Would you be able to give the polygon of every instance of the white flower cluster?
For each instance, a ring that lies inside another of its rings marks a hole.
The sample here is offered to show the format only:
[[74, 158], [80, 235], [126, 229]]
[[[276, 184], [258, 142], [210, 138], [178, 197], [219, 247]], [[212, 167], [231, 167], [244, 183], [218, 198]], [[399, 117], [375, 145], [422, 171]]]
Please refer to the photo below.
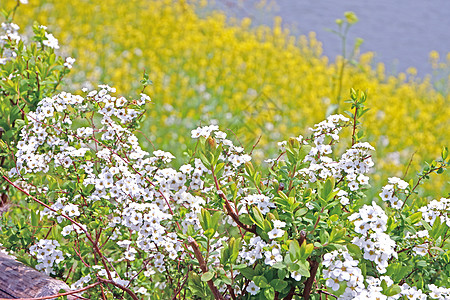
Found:
[[339, 133], [342, 129], [342, 126], [338, 125], [342, 122], [349, 122], [350, 120], [342, 115], [338, 114], [328, 116], [326, 120], [314, 125], [314, 128], [310, 128], [314, 135], [314, 140], [317, 145], [323, 145], [326, 136], [332, 137], [331, 138], [336, 141], [339, 140]]
[[[340, 290], [344, 292], [336, 299], [343, 300], [370, 300], [374, 299], [381, 300], [390, 300], [404, 299], [426, 300], [428, 295], [416, 287], [411, 287], [405, 283], [400, 286], [401, 290], [398, 294], [390, 296], [383, 295], [382, 281], [384, 281], [387, 287], [393, 286], [394, 282], [389, 276], [381, 276], [377, 278], [369, 276], [364, 280], [361, 270], [357, 267], [358, 261], [353, 259], [347, 251], [341, 250], [336, 250], [324, 255], [324, 259], [322, 263], [324, 267], [323, 276], [326, 281], [326, 285], [335, 291]], [[428, 288], [430, 289], [429, 298], [434, 299], [445, 300], [450, 299], [450, 289], [441, 287], [429, 283]]]
[[323, 272], [323, 276], [326, 281], [326, 285], [334, 291], [339, 291], [341, 287], [345, 287], [345, 292], [337, 299], [353, 299], [364, 290], [364, 278], [361, 271], [358, 266], [358, 261], [353, 259], [353, 257], [345, 250], [340, 249], [325, 254], [322, 264], [324, 267]]
[[[369, 177], [364, 174], [369, 172], [374, 164], [369, 153], [372, 150], [376, 150], [368, 143], [356, 143], [342, 155], [339, 161], [334, 161], [330, 156], [333, 150], [331, 146], [339, 141], [339, 133], [345, 124], [341, 126], [341, 122], [348, 122], [349, 119], [341, 115], [333, 115], [316, 125], [313, 130], [313, 139], [314, 145], [303, 161], [310, 162], [309, 167], [299, 170], [299, 174], [303, 174], [307, 176], [312, 183], [319, 179], [325, 179], [332, 176], [336, 178], [345, 178], [350, 192], [357, 191], [361, 185], [369, 185]], [[342, 205], [348, 204], [347, 191], [341, 190], [339, 195]]]
[[379, 195], [383, 201], [389, 201], [392, 207], [397, 209], [401, 209], [404, 203], [403, 201], [396, 196], [396, 193], [400, 191], [404, 191], [408, 188], [409, 184], [401, 179], [396, 177], [392, 177], [387, 180], [389, 184], [383, 187], [382, 191]]
[[425, 300], [427, 299], [427, 295], [421, 290], [416, 287], [411, 287], [407, 284], [406, 283], [401, 286], [401, 290], [400, 295], [405, 296], [406, 299], [421, 300]]
[[450, 198], [442, 198], [439, 200], [433, 200], [427, 205], [418, 209], [422, 212], [422, 217], [426, 222], [432, 226], [439, 215], [441, 223], [446, 223], [446, 225], [450, 227]]
[[248, 285], [246, 289], [246, 291], [252, 295], [255, 295], [259, 293], [260, 287], [256, 285], [254, 281], [251, 281]]
[[262, 214], [266, 214], [271, 211], [270, 210], [271, 208], [275, 208], [275, 205], [268, 196], [261, 194], [254, 194], [246, 196], [242, 200], [242, 204], [245, 204], [240, 212], [242, 213], [247, 212], [245, 205], [251, 206], [255, 205], [258, 207]]
[[274, 228], [272, 230], [268, 232], [268, 235], [270, 239], [275, 239], [283, 236], [285, 232], [282, 228], [285, 227], [286, 223], [282, 221], [278, 220], [273, 220], [273, 224]]
[[51, 240], [43, 239], [38, 242], [29, 248], [30, 254], [36, 256], [38, 263], [35, 269], [42, 270], [47, 274], [51, 274], [53, 271], [53, 265], [60, 263], [64, 259], [62, 251], [55, 249], [61, 245], [55, 240]]
[[[337, 176], [338, 172], [338, 163], [334, 161], [329, 155], [332, 154], [332, 144], [339, 141], [339, 134], [343, 127], [340, 123], [342, 121], [347, 122], [350, 120], [341, 115], [331, 115], [325, 120], [315, 125], [314, 128], [310, 128], [313, 133], [313, 141], [314, 145], [304, 159], [304, 162], [310, 162], [309, 167], [301, 169], [298, 173], [306, 175], [311, 182], [315, 182], [318, 178], [325, 179], [331, 176]], [[302, 137], [295, 138], [300, 142]], [[330, 142], [326, 139], [331, 139], [331, 142]]]
[[235, 168], [237, 168], [251, 160], [251, 156], [244, 153], [244, 148], [240, 147], [234, 146], [231, 140], [226, 139], [226, 133], [220, 131], [218, 125], [211, 125], [207, 126], [199, 127], [191, 131], [191, 138], [197, 138], [202, 137], [206, 138], [211, 137], [213, 132], [216, 140], [224, 146], [228, 147], [228, 153], [226, 153], [226, 157], [221, 155], [221, 157], [224, 161], [225, 159]]
[[348, 182], [348, 186], [351, 191], [355, 191], [359, 189], [361, 185], [365, 185], [369, 184], [369, 177], [365, 175], [370, 171], [374, 164], [374, 163], [370, 155], [370, 151], [374, 151], [376, 149], [368, 143], [364, 142], [365, 143], [356, 143], [341, 156], [339, 163], [339, 167], [345, 175], [345, 178]]
[[387, 287], [391, 287], [394, 283], [392, 279], [388, 276], [382, 276], [379, 278], [375, 278], [369, 275], [366, 279], [367, 286], [366, 289], [360, 291], [360, 293], [352, 299], [365, 300], [373, 299], [384, 300], [395, 300], [400, 298], [401, 294], [394, 295], [389, 297], [383, 294], [382, 293], [382, 289], [381, 285], [382, 281], [385, 281]]
[[281, 253], [280, 245], [273, 241], [271, 243], [267, 243], [258, 236], [250, 238], [249, 244], [245, 243], [239, 253], [240, 258], [247, 261], [249, 265], [253, 264], [259, 259], [264, 259], [265, 264], [271, 266], [278, 262], [283, 262], [283, 257]]
[[5, 64], [8, 60], [17, 56], [17, 54], [15, 51], [14, 47], [3, 47], [6, 43], [10, 42], [14, 43], [18, 43], [21, 39], [20, 35], [18, 34], [19, 26], [13, 23], [2, 23], [1, 28], [4, 33], [0, 35], [0, 47], [2, 48], [0, 52], [2, 52], [2, 56], [0, 56], [0, 64]]
[[[162, 260], [156, 260], [156, 256], [151, 254], [162, 248], [172, 260], [180, 255], [181, 245], [175, 233], [167, 233], [167, 228], [173, 225], [169, 202], [177, 196], [182, 204], [191, 209], [194, 219], [204, 199], [185, 194], [187, 175], [172, 169], [160, 169], [158, 164], [168, 162], [174, 157], [169, 152], [155, 151], [153, 157], [144, 158], [148, 153], [141, 149], [136, 138], [125, 126], [118, 124], [117, 119], [125, 125], [139, 115], [136, 110], [124, 106], [128, 101], [122, 97], [118, 98], [109, 94], [116, 90], [104, 84], [99, 91], [91, 91], [86, 98], [66, 93], [42, 100], [35, 111], [28, 114], [29, 127], [24, 128], [21, 133], [22, 140], [18, 144], [18, 151], [16, 155], [16, 167], [10, 171], [10, 175], [38, 172], [48, 172], [50, 168], [61, 168], [60, 174], [75, 172], [84, 179], [79, 183], [93, 188], [91, 193], [85, 196], [77, 195], [68, 197], [60, 197], [50, 206], [56, 213], [46, 208], [41, 214], [56, 218], [59, 223], [66, 222], [62, 232], [65, 237], [72, 232], [83, 233], [80, 227], [65, 220], [60, 213], [75, 219], [81, 215], [79, 203], [90, 203], [103, 199], [116, 203], [115, 217], [111, 220], [109, 228], [121, 226], [137, 233], [137, 239], [130, 245], [124, 248], [123, 259], [134, 260], [137, 249], [149, 252], [149, 257], [155, 258], [154, 265], [158, 265], [157, 269], [163, 271]], [[83, 112], [97, 109], [102, 116], [100, 122], [103, 128], [73, 126], [72, 121], [77, 115], [63, 113], [72, 109]], [[149, 98], [142, 94], [139, 104], [143, 105]], [[111, 239], [118, 238], [115, 233]]]
[[[86, 284], [87, 284], [91, 281], [91, 277], [88, 273], [88, 275], [82, 277], [78, 280], [72, 284], [71, 283], [71, 287], [70, 285], [71, 290], [75, 290], [80, 289]], [[82, 294], [81, 292], [80, 294]]]
[[383, 209], [373, 202], [371, 206], [365, 205], [358, 212], [351, 215], [348, 219], [354, 222], [356, 232], [362, 235], [361, 237], [355, 237], [351, 242], [363, 250], [365, 259], [372, 261], [376, 264], [377, 269], [381, 274], [385, 273], [388, 265], [388, 260], [392, 257], [397, 257], [397, 252], [395, 252], [395, 242], [385, 233], [387, 221], [387, 217]]
[[247, 245], [244, 241], [244, 243], [243, 247], [239, 253], [239, 256], [243, 259], [247, 261], [249, 265], [253, 264], [259, 259], [263, 258], [263, 248], [267, 246], [267, 243], [266, 243], [258, 236], [251, 238], [249, 243]]
[[429, 284], [428, 287], [430, 290], [429, 297], [433, 299], [445, 300], [450, 299], [450, 288], [439, 287], [433, 284]]
[[[111, 276], [111, 278], [114, 282], [119, 284], [123, 286], [128, 286], [130, 282], [129, 280], [125, 280], [121, 278], [120, 277], [115, 271], [110, 271], [109, 273]], [[103, 277], [107, 277], [108, 276], [108, 272], [103, 268], [105, 267], [98, 265], [96, 265], [92, 267], [95, 271], [96, 269], [97, 276]]]
[[47, 32], [47, 27], [43, 25], [40, 25], [39, 27], [45, 30], [45, 34], [46, 40], [43, 41], [43, 43], [44, 45], [54, 49], [59, 49], [59, 45], [58, 41], [53, 35], [53, 34]]

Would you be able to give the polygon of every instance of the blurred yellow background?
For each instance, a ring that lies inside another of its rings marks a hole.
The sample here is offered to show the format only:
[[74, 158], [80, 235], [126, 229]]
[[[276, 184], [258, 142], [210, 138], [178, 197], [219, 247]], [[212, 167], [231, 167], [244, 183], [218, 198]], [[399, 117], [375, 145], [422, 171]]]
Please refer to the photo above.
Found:
[[[339, 69], [344, 59], [338, 58], [335, 63], [322, 55], [321, 44], [312, 32], [308, 37], [296, 37], [280, 26], [281, 19], [276, 19], [274, 28], [252, 27], [249, 19], [228, 22], [223, 12], [212, 12], [200, 19], [195, 8], [206, 3], [188, 4], [184, 1], [169, 0], [125, 1], [120, 0], [88, 1], [48, 0], [44, 1], [30, 0], [28, 5], [20, 6], [14, 21], [27, 31], [34, 20], [46, 26], [60, 40], [61, 54], [77, 58], [65, 88], [74, 91], [104, 83], [116, 87], [119, 94], [136, 96], [141, 88], [139, 81], [145, 69], [154, 83], [147, 91], [152, 98], [142, 130], [157, 148], [172, 152], [183, 160], [183, 153], [190, 142], [190, 130], [216, 121], [222, 129], [230, 128], [248, 150], [261, 134], [261, 140], [255, 153], [259, 161], [276, 152], [276, 142], [301, 134], [307, 134], [307, 128], [324, 119], [330, 106], [336, 103], [338, 97], [348, 98], [350, 88], [367, 90], [369, 111], [362, 119], [367, 141], [377, 148], [375, 156], [376, 170], [371, 176], [375, 187], [383, 186], [389, 176], [403, 176], [412, 157], [406, 180], [412, 179], [424, 161], [438, 158], [443, 145], [449, 145], [450, 99], [446, 88], [438, 91], [428, 78], [418, 79], [414, 68], [395, 76], [386, 76], [383, 64], [372, 65], [373, 53], [362, 53], [357, 64], [348, 64], [343, 76], [341, 94], [338, 95]], [[450, 192], [449, 175], [433, 176], [432, 181], [425, 184], [421, 195], [436, 197], [445, 196]], [[430, 58], [435, 69], [449, 67], [449, 58], [442, 64], [437, 53], [432, 53]], [[151, 151], [153, 147], [143, 138], [144, 147]], [[341, 105], [340, 113], [349, 108]], [[444, 87], [449, 86], [446, 78]]]

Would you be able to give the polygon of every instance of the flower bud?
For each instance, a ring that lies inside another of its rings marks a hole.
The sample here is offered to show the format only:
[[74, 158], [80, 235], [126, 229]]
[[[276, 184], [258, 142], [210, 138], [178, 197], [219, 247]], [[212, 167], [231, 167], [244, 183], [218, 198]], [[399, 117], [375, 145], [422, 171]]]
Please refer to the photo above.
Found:
[[211, 151], [215, 151], [217, 147], [217, 144], [214, 138], [210, 137], [208, 137], [208, 139], [206, 141], [206, 149]]

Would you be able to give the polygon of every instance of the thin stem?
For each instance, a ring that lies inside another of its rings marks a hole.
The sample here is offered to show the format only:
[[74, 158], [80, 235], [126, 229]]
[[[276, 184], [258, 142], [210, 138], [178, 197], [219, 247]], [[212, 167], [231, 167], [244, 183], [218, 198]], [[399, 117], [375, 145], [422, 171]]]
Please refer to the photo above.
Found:
[[125, 292], [134, 300], [140, 300], [130, 289], [122, 285], [117, 283], [112, 280], [102, 279], [104, 278], [98, 278], [98, 280], [104, 283], [106, 283], [111, 284], [117, 287]]
[[214, 168], [213, 166], [211, 167], [215, 185], [216, 188], [219, 196], [220, 197], [225, 201], [224, 206], [226, 210], [228, 215], [236, 222], [238, 226], [249, 232], [256, 234], [256, 226], [248, 226], [244, 224], [240, 221], [238, 216], [233, 210], [230, 204], [230, 203], [224, 194], [220, 189], [218, 181], [216, 176], [214, 173]]
[[[202, 273], [204, 273], [208, 272], [208, 269], [205, 260], [204, 260], [197, 243], [192, 237], [188, 237], [188, 241], [192, 248], [195, 256], [196, 257], [202, 271]], [[215, 285], [214, 284], [212, 280], [211, 279], [207, 281], [208, 285], [213, 294], [215, 299], [218, 300], [224, 300], [222, 296]]]

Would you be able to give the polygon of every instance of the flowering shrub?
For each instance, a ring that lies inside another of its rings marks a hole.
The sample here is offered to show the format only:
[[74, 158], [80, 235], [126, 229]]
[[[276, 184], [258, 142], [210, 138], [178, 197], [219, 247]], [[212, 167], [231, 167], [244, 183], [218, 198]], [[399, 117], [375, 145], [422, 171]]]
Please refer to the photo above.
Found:
[[[416, 193], [418, 188], [432, 173], [443, 174], [450, 161], [447, 148], [443, 149], [440, 159], [429, 163], [414, 181], [407, 182], [398, 177], [390, 177], [380, 191], [374, 192], [369, 182], [373, 173], [375, 148], [363, 139], [361, 117], [367, 113], [365, 93], [351, 90], [347, 115], [334, 114], [312, 127], [307, 135], [294, 137], [280, 143], [277, 155], [261, 164], [253, 163], [257, 143], [247, 148], [232, 139], [233, 131], [221, 131], [219, 125], [204, 126], [191, 130], [191, 137], [197, 142], [192, 155], [177, 169], [170, 165], [175, 156], [168, 152], [155, 149], [150, 153], [144, 150], [135, 134], [145, 114], [144, 106], [152, 100], [144, 91], [151, 80], [145, 73], [138, 99], [130, 100], [116, 93], [116, 88], [101, 84], [97, 89], [84, 89], [82, 94], [63, 92], [54, 94], [58, 81], [48, 93], [40, 94], [40, 76], [28, 78], [19, 74], [18, 84], [29, 82], [24, 88], [11, 90], [20, 101], [27, 101], [24, 93], [36, 91], [34, 107], [25, 102], [29, 111], [20, 110], [23, 121], [20, 128], [13, 129], [8, 140], [2, 139], [2, 148], [12, 167], [0, 166], [0, 173], [5, 185], [15, 188], [10, 193], [17, 204], [2, 215], [0, 240], [4, 248], [15, 253], [20, 260], [48, 274], [65, 280], [79, 296], [94, 299], [319, 299], [325, 297], [344, 299], [448, 299], [450, 292], [449, 198], [441, 197], [429, 202]], [[7, 32], [2, 54], [8, 53], [1, 72], [21, 72], [31, 64], [17, 64], [32, 50], [28, 62], [37, 62], [37, 69], [43, 71], [57, 60], [36, 59], [37, 46], [23, 47], [24, 52], [16, 51], [15, 24], [4, 24]], [[51, 56], [58, 43], [44, 27], [34, 26], [41, 53]], [[58, 59], [56, 70], [66, 73], [74, 61]], [[9, 110], [20, 106], [18, 101], [4, 104]]]
[[[6, 22], [1, 23], [0, 34], [0, 144], [0, 166], [8, 169], [14, 166], [13, 160], [7, 159], [10, 153], [15, 151], [16, 144], [19, 138], [19, 132], [24, 124], [25, 113], [35, 110], [43, 97], [50, 96], [57, 90], [63, 79], [69, 72], [75, 60], [70, 57], [64, 59], [56, 55], [54, 50], [59, 48], [58, 42], [52, 34], [46, 31], [46, 27], [35, 24], [32, 28], [34, 34], [29, 38], [33, 41], [27, 45], [23, 37], [18, 34], [19, 26], [12, 23], [12, 19], [21, 2], [17, 1], [16, 5], [10, 12], [4, 12]], [[9, 187], [2, 179], [0, 183], [0, 208], [8, 202], [7, 196]]]
[[[313, 127], [309, 138], [300, 136], [281, 143], [280, 156], [267, 161], [270, 166], [257, 168], [251, 164], [252, 152], [234, 144], [215, 124], [192, 130], [192, 137], [198, 139], [196, 152], [189, 162], [176, 170], [168, 166], [174, 155], [156, 149], [152, 155], [141, 149], [133, 131], [142, 112], [140, 108], [149, 98], [144, 94], [134, 102], [114, 94], [116, 89], [103, 85], [81, 96], [63, 92], [40, 101], [35, 112], [27, 113], [27, 125], [21, 130], [14, 168], [2, 178], [27, 195], [28, 199], [40, 205], [30, 220], [37, 240], [29, 248], [33, 266], [50, 274], [70, 278], [74, 289], [93, 283], [90, 297], [105, 291], [98, 288], [104, 283], [113, 297], [164, 299], [184, 295], [190, 298], [276, 299], [317, 298], [323, 293], [341, 299], [372, 297], [395, 299], [408, 295], [444, 299], [450, 291], [448, 283], [450, 244], [447, 239], [449, 199], [442, 198], [426, 204], [415, 196], [415, 188], [432, 172], [442, 173], [448, 163], [446, 149], [440, 162], [432, 162], [415, 183], [392, 177], [377, 199], [367, 199], [363, 193], [369, 188], [369, 173], [373, 164], [371, 157], [374, 148], [358, 135], [358, 120], [364, 112], [365, 95], [352, 92], [351, 102], [354, 109], [350, 119], [341, 115], [333, 115]], [[352, 146], [341, 155], [333, 150], [340, 139], [340, 131], [347, 126], [352, 128]], [[45, 235], [43, 228], [51, 228]]]
[[[290, 136], [307, 133], [305, 128], [321, 121], [336, 102], [339, 89], [344, 99], [351, 87], [368, 91], [371, 110], [365, 115], [365, 134], [378, 151], [374, 155], [376, 172], [372, 177], [372, 185], [380, 188], [389, 176], [403, 177], [407, 165], [412, 161], [405, 178], [409, 181], [420, 169], [423, 161], [437, 159], [440, 153], [440, 145], [447, 143], [450, 111], [449, 94], [445, 92], [448, 85], [448, 76], [442, 78], [439, 90], [435, 88], [429, 78], [417, 78], [414, 69], [393, 76], [390, 67], [374, 63], [375, 53], [365, 53], [355, 58], [355, 64], [347, 63], [340, 89], [340, 69], [344, 60], [324, 57], [321, 44], [313, 35], [297, 37], [281, 26], [281, 20], [276, 18], [274, 28], [252, 26], [250, 19], [228, 23], [224, 14], [219, 12], [209, 13], [202, 19], [196, 12], [200, 6], [187, 4], [201, 1], [156, 0], [140, 1], [109, 0], [105, 1], [83, 1], [81, 6], [77, 1], [60, 0], [30, 1], [17, 17], [20, 25], [35, 19], [44, 24], [52, 24], [53, 34], [61, 40], [61, 51], [77, 58], [78, 69], [71, 72], [65, 91], [74, 92], [84, 86], [91, 88], [99, 82], [110, 83], [127, 95], [140, 88], [138, 80], [143, 69], [147, 70], [153, 83], [149, 90], [155, 99], [151, 110], [147, 110], [142, 129], [157, 148], [172, 149], [177, 166], [184, 162], [183, 152], [190, 149], [189, 130], [199, 124], [219, 124], [236, 132], [245, 147], [249, 147], [262, 135], [253, 159], [264, 160], [264, 153], [272, 155], [276, 153], [276, 142]], [[450, 178], [447, 174], [424, 184], [419, 192], [434, 197], [450, 192], [446, 183]], [[151, 149], [151, 144], [143, 139], [143, 149]], [[439, 60], [434, 52], [433, 65], [439, 66]]]

